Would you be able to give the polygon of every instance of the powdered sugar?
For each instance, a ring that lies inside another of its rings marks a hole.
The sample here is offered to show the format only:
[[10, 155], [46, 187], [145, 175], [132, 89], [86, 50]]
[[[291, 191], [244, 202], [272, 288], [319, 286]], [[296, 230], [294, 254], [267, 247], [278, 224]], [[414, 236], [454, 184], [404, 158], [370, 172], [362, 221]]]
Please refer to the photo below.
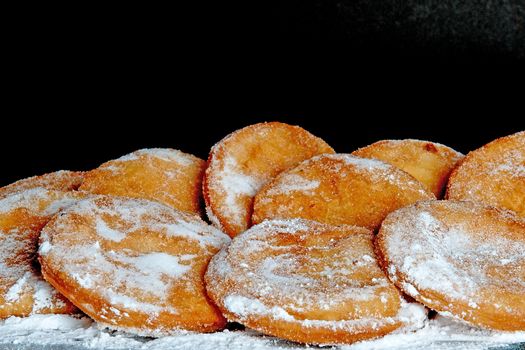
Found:
[[183, 236], [189, 239], [197, 240], [202, 247], [211, 246], [218, 248], [222, 247], [225, 243], [229, 242], [229, 240], [222, 231], [211, 226], [202, 224], [202, 222], [189, 219], [181, 220], [175, 223], [164, 223], [155, 225], [156, 228], [165, 229], [167, 234], [171, 236]]
[[[129, 310], [146, 313], [150, 315], [154, 318], [161, 312], [169, 312], [173, 314], [177, 314], [178, 310], [168, 306], [160, 306], [155, 303], [149, 302], [144, 302], [140, 301], [136, 298], [116, 292], [114, 289], [109, 288], [105, 291], [104, 296], [108, 300], [110, 304], [116, 307], [110, 307], [109, 310], [117, 315], [117, 317], [121, 317], [121, 313], [120, 311], [116, 313], [112, 310], [119, 310], [116, 308], [123, 308]], [[98, 316], [104, 319], [108, 318], [103, 314], [109, 312], [107, 310], [103, 310], [103, 313]], [[166, 287], [164, 286], [162, 292], [166, 292]], [[161, 299], [164, 295], [160, 295]], [[112, 319], [111, 323], [115, 323]]]
[[123, 156], [115, 160], [123, 162], [138, 160], [142, 156], [151, 156], [160, 159], [168, 161], [173, 161], [177, 162], [180, 166], [188, 166], [192, 164], [197, 158], [189, 154], [182, 152], [178, 150], [165, 148], [151, 148], [147, 149], [142, 149]]
[[[103, 219], [97, 217], [96, 222], [96, 230], [99, 235], [106, 239], [111, 240], [117, 242], [119, 242], [126, 237], [126, 234], [117, 230], [115, 230], [109, 227]], [[44, 254], [47, 249], [49, 249], [49, 244], [48, 242], [44, 242], [44, 244], [48, 244], [45, 249], [41, 250]]]
[[190, 266], [189, 264], [192, 259], [196, 258], [196, 255], [190, 255], [174, 256], [164, 253], [160, 253], [151, 253], [132, 258], [125, 258], [120, 261], [136, 266], [141, 270], [147, 270], [159, 275], [165, 274], [171, 277], [180, 277], [190, 270]]
[[[4, 298], [7, 303], [16, 303], [29, 293], [31, 293], [33, 298], [33, 303], [31, 313], [38, 313], [42, 310], [48, 308], [59, 308], [66, 305], [61, 300], [57, 299], [58, 292], [53, 288], [47, 282], [43, 280], [39, 273], [35, 271], [27, 271], [8, 289], [4, 296]], [[0, 306], [1, 309], [4, 306]]]
[[516, 150], [509, 150], [500, 158], [498, 163], [491, 163], [492, 167], [488, 171], [492, 176], [496, 176], [505, 175], [516, 178], [525, 178], [525, 163], [520, 164], [520, 160], [523, 156], [522, 155], [522, 151]]
[[[188, 213], [176, 211], [178, 220], [169, 219], [173, 212], [168, 208], [160, 204], [150, 201], [137, 199], [134, 206], [130, 207], [123, 206], [118, 209], [118, 220], [114, 220], [111, 226], [107, 223], [105, 217], [108, 213], [105, 208], [102, 209], [96, 205], [94, 201], [88, 200], [78, 202], [75, 207], [78, 212], [96, 219], [95, 224], [96, 233], [103, 239], [119, 242], [129, 235], [143, 228], [145, 224], [149, 225], [153, 230], [158, 230], [171, 237], [185, 237], [196, 241], [201, 247], [212, 246], [218, 248], [230, 240], [226, 235], [219, 230], [211, 226], [206, 224], [196, 216]], [[46, 241], [43, 240], [44, 252], [40, 246], [40, 253], [43, 254], [50, 247], [46, 245]], [[121, 200], [117, 197], [116, 201]]]
[[[507, 344], [525, 342], [525, 332], [500, 332], [478, 329], [467, 325], [461, 322], [442, 316], [437, 316], [436, 318], [429, 321], [425, 327], [414, 332], [402, 333], [396, 332], [374, 341], [356, 343], [355, 345], [341, 347], [345, 350], [384, 350], [395, 349], [414, 350], [418, 349], [447, 350], [473, 350], [495, 348]], [[517, 347], [512, 349], [520, 349]]]
[[212, 225], [213, 225], [220, 230], [223, 230], [222, 225], [220, 221], [216, 215], [214, 215], [212, 210], [210, 207], [206, 206], [205, 209], [206, 214], [208, 218]]
[[386, 163], [378, 160], [358, 157], [347, 154], [335, 154], [333, 155], [325, 155], [325, 157], [336, 160], [342, 160], [348, 165], [352, 165], [362, 169], [371, 170], [388, 170], [390, 166]]
[[229, 217], [232, 222], [237, 225], [243, 225], [244, 216], [243, 215], [243, 197], [253, 197], [265, 182], [265, 180], [252, 175], [245, 175], [239, 167], [236, 161], [233, 157], [226, 157], [223, 162], [223, 169], [217, 180], [220, 187], [225, 195], [224, 204], [221, 209], [224, 213], [222, 214]]
[[81, 185], [84, 173], [65, 170], [61, 170], [55, 172], [23, 179], [6, 186], [0, 188], [0, 197], [4, 197], [8, 195], [27, 190], [37, 188], [43, 188], [51, 190], [68, 191], [77, 189]]
[[281, 181], [273, 186], [268, 192], [269, 195], [284, 194], [295, 191], [300, 191], [307, 194], [311, 194], [320, 185], [320, 181], [316, 180], [309, 180], [297, 174], [290, 174], [290, 176], [280, 178]]
[[[69, 247], [63, 247], [53, 246], [50, 242], [45, 240], [48, 235], [43, 235], [46, 255], [55, 253], [57, 249], [67, 249], [70, 259], [67, 265], [64, 265], [64, 272], [72, 275], [80, 285], [89, 289], [100, 285], [106, 277], [105, 274], [109, 274], [115, 288], [104, 291], [114, 304], [131, 309], [158, 312], [162, 309], [153, 305], [148, 306], [125, 295], [118, 294], [115, 290], [139, 290], [163, 300], [168, 294], [173, 278], [182, 278], [190, 269], [194, 255], [174, 256], [161, 252], [157, 252], [135, 255], [131, 252], [121, 251], [104, 251], [98, 242], [88, 245]], [[119, 232], [119, 240], [115, 240], [115, 235], [108, 235], [107, 226], [103, 231], [99, 231], [101, 219], [97, 217], [96, 231], [99, 235], [112, 241], [119, 241], [126, 237], [126, 233]], [[184, 229], [181, 236], [193, 238], [200, 243], [200, 237], [196, 231], [191, 231], [182, 225]], [[176, 235], [178, 226], [174, 224], [169, 226], [169, 235]], [[136, 216], [136, 222], [147, 226], [147, 221], [143, 221], [139, 212]], [[193, 229], [205, 228], [204, 224], [198, 225], [194, 224]], [[225, 238], [210, 240], [215, 244], [219, 241], [225, 242]], [[83, 208], [87, 203], [81, 203], [78, 207], [73, 209]], [[91, 261], [90, 267], [86, 266], [85, 261]], [[94, 273], [101, 270], [104, 274]], [[158, 206], [152, 203], [150, 206]], [[162, 209], [160, 206], [156, 210]], [[129, 220], [129, 216], [124, 216]]]
[[268, 315], [276, 320], [293, 321], [296, 319], [282, 308], [278, 306], [268, 307], [258, 300], [238, 295], [229, 295], [224, 299], [224, 304], [227, 309], [242, 318], [246, 318], [252, 316]]
[[0, 199], [0, 214], [9, 212], [17, 208], [25, 208], [42, 216], [49, 216], [54, 214], [60, 210], [76, 202], [81, 197], [73, 194], [67, 194], [60, 192], [39, 187], [15, 193]]
[[[20, 306], [20, 310], [29, 309], [21, 312], [37, 313], [44, 309], [60, 308], [66, 305], [58, 298], [58, 293], [41, 277], [40, 273], [34, 266], [34, 256], [37, 244], [39, 227], [48, 220], [55, 213], [77, 201], [82, 195], [72, 192], [62, 192], [37, 187], [7, 195], [0, 200], [0, 219], [3, 223], [0, 233], [0, 289], [3, 293], [4, 302], [0, 305], [0, 309], [8, 309], [20, 302], [26, 306]], [[32, 297], [33, 303], [27, 301], [28, 294]], [[23, 213], [23, 217], [11, 215], [19, 215]]]
[[[208, 334], [200, 334], [188, 332], [181, 332], [177, 335], [155, 339], [131, 336], [121, 332], [108, 332], [86, 317], [59, 315], [35, 315], [25, 318], [12, 317], [4, 321], [0, 321], [0, 344], [9, 348], [15, 344], [17, 348], [24, 349], [52, 348], [61, 349], [94, 349], [165, 350], [188, 349], [213, 350], [272, 350], [307, 349], [307, 347], [270, 337], [251, 331], [226, 331]], [[417, 350], [421, 349], [438, 350], [486, 350], [514, 343], [525, 342], [525, 332], [510, 333], [489, 331], [473, 328], [453, 320], [439, 316], [435, 319], [431, 320], [422, 328], [413, 332], [397, 332], [375, 340], [360, 342], [352, 345], [333, 347], [333, 349], [350, 350]], [[508, 349], [518, 350], [520, 345]]]
[[[241, 318], [255, 317], [268, 316], [275, 320], [280, 320], [290, 322], [299, 322], [306, 327], [326, 327], [334, 330], [339, 329], [343, 329], [350, 330], [368, 327], [374, 329], [385, 323], [395, 324], [396, 318], [389, 318], [381, 319], [370, 317], [366, 317], [355, 319], [337, 321], [315, 320], [298, 320], [284, 309], [279, 306], [268, 307], [258, 300], [238, 295], [229, 295], [224, 299], [224, 304], [227, 309]], [[403, 302], [398, 317], [408, 326], [403, 328], [404, 333], [405, 332], [423, 327], [426, 319], [426, 311], [422, 305], [405, 303]]]
[[27, 284], [29, 279], [31, 279], [32, 273], [30, 272], [26, 272], [22, 277], [17, 280], [16, 281], [6, 292], [4, 297], [7, 302], [13, 302], [19, 299], [20, 295], [23, 291]]
[[38, 278], [34, 283], [36, 287], [33, 296], [33, 313], [37, 313], [42, 310], [51, 306], [60, 307], [65, 305], [60, 299], [53, 300], [58, 293], [48, 282]]

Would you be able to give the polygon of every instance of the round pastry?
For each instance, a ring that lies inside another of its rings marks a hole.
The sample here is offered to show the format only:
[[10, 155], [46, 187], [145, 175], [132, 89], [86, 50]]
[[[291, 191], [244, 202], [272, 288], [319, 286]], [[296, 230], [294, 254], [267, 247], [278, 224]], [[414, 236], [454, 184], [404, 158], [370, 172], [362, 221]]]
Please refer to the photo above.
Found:
[[345, 225], [333, 226], [302, 219], [270, 220], [251, 228], [235, 238], [231, 244], [212, 259], [205, 277], [208, 294], [229, 320], [238, 322], [263, 333], [298, 342], [312, 344], [335, 344], [350, 343], [383, 335], [401, 327], [418, 327], [426, 317], [423, 306], [406, 303], [396, 288], [388, 280], [377, 264], [373, 249], [372, 232], [364, 228]]
[[360, 157], [378, 159], [393, 165], [405, 171], [424, 184], [429, 191], [433, 192], [437, 198], [442, 198], [450, 174], [457, 164], [464, 156], [451, 148], [441, 144], [432, 142], [410, 139], [402, 140], [384, 140], [376, 142], [368, 146], [356, 150], [351, 154]]
[[42, 231], [39, 259], [44, 277], [48, 281], [80, 309], [103, 326], [140, 335], [159, 336], [172, 334], [181, 329], [204, 332], [214, 331], [223, 328], [227, 322], [206, 295], [203, 278], [209, 260], [224, 245], [229, 242], [229, 237], [201, 220], [196, 216], [151, 201], [120, 197], [96, 196], [81, 201], [65, 210], [46, 225]]
[[260, 191], [255, 198], [252, 220], [254, 224], [259, 223], [266, 219], [283, 218], [301, 218], [310, 219], [329, 224], [351, 224], [376, 229], [387, 214], [392, 211], [420, 200], [435, 199], [434, 195], [425, 189], [421, 183], [405, 172], [393, 166], [378, 160], [361, 158], [346, 154], [335, 154], [333, 155], [320, 155], [304, 162], [294, 168], [282, 173]]
[[35, 176], [17, 181], [9, 185], [0, 188], [0, 197], [4, 197], [10, 194], [29, 189], [40, 187], [52, 190], [67, 191], [77, 190], [83, 180], [84, 172], [62, 170], [55, 172], [49, 173], [39, 176]]
[[49, 221], [51, 217], [61, 209], [70, 205], [82, 197], [82, 193], [74, 192], [64, 192], [39, 188], [34, 188], [7, 195], [0, 199], [0, 318], [6, 318], [12, 316], [26, 316], [33, 314], [73, 313], [77, 309], [45, 281], [43, 279], [36, 261], [36, 255], [39, 235], [42, 227]]
[[80, 189], [91, 193], [148, 199], [159, 202], [177, 209], [193, 213], [200, 214], [200, 205], [202, 176], [205, 168], [205, 161], [194, 156], [174, 149], [142, 149], [115, 160], [108, 161], [96, 169], [86, 173], [85, 179]]
[[252, 212], [253, 198], [262, 186], [282, 171], [294, 166], [304, 160], [319, 154], [334, 152], [332, 148], [319, 138], [314, 136], [300, 127], [275, 122], [252, 125], [239, 130], [227, 136], [214, 146], [210, 153], [203, 185], [203, 192], [208, 216], [214, 225], [220, 228], [232, 237], [245, 230], [250, 226], [250, 219]]
[[510, 331], [525, 330], [525, 221], [511, 212], [471, 202], [441, 201], [427, 201], [400, 209], [387, 216], [380, 229], [376, 242], [376, 248], [379, 261], [393, 282], [407, 294], [430, 308], [442, 313], [450, 315], [475, 325], [493, 329]]
[[525, 130], [515, 134], [497, 139], [468, 154], [458, 167], [452, 173], [447, 188], [447, 199], [478, 201], [515, 211], [519, 215], [525, 217]]

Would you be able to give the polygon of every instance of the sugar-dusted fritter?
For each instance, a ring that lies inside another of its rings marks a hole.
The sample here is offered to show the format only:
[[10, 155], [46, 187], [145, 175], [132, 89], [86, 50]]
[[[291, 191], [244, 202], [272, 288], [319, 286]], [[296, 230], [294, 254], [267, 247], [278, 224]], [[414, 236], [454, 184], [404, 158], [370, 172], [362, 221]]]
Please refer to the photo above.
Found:
[[515, 211], [520, 216], [525, 217], [525, 130], [493, 141], [474, 151], [470, 152], [456, 169], [452, 173], [447, 188], [447, 199], [477, 201]]
[[255, 226], [234, 238], [231, 244], [212, 259], [205, 277], [208, 293], [229, 320], [238, 322], [263, 333], [298, 342], [310, 344], [343, 344], [378, 337], [402, 327], [419, 327], [426, 316], [422, 306], [410, 304], [403, 300], [399, 292], [389, 281], [378, 265], [373, 250], [373, 233], [365, 228], [345, 225], [333, 226], [302, 219], [286, 220], [270, 220]]
[[80, 189], [95, 194], [122, 196], [147, 199], [159, 202], [177, 209], [200, 215], [202, 178], [205, 167], [205, 161], [194, 156], [174, 149], [156, 149], [141, 149], [117, 159], [106, 162], [99, 167], [86, 173], [85, 179]]
[[77, 190], [82, 183], [84, 175], [84, 172], [74, 171], [62, 170], [28, 178], [17, 181], [9, 185], [0, 188], [0, 198], [10, 194], [29, 189], [40, 187], [52, 190], [67, 191]]
[[393, 282], [407, 294], [431, 309], [466, 321], [474, 325], [493, 329], [510, 331], [525, 330], [525, 221], [510, 211], [487, 206], [473, 202], [447, 201], [425, 201], [400, 209], [390, 214], [383, 222], [376, 240], [376, 250], [379, 261]]
[[280, 174], [257, 194], [254, 203], [253, 223], [259, 223], [266, 219], [283, 218], [301, 218], [310, 219], [330, 224], [351, 224], [376, 229], [387, 214], [392, 211], [420, 200], [435, 199], [434, 195], [409, 174], [391, 165], [378, 160], [361, 158], [346, 154], [335, 154], [331, 155], [321, 155], [305, 161], [296, 167]]
[[80, 199], [83, 195], [78, 192], [65, 192], [40, 188], [34, 188], [18, 191], [0, 198], [0, 318], [6, 318], [12, 316], [26, 316], [33, 314], [74, 313], [77, 309], [44, 280], [41, 275], [36, 259], [39, 235], [42, 228], [56, 213]]
[[107, 327], [141, 335], [158, 336], [173, 334], [178, 330], [188, 330], [204, 332], [220, 330], [227, 322], [206, 295], [204, 287], [204, 274], [209, 260], [221, 247], [229, 242], [229, 237], [196, 216], [152, 201], [122, 197], [96, 196], [81, 201], [66, 209], [47, 224], [42, 231], [39, 257], [44, 277], [76, 306], [99, 323]]

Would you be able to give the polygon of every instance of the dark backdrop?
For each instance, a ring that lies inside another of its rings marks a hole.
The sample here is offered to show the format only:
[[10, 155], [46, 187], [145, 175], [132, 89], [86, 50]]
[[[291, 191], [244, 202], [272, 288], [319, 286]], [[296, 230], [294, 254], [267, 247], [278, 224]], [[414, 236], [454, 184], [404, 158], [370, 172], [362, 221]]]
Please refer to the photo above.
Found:
[[[525, 129], [524, 115], [523, 62], [504, 54], [488, 57], [473, 51], [457, 60], [409, 49], [402, 49], [378, 32], [366, 32], [366, 28], [375, 28], [375, 23], [365, 23], [363, 37], [350, 37], [337, 9], [338, 1], [283, 0], [279, 2], [246, 1], [241, 4], [221, 2], [179, 2], [176, 9], [135, 7], [71, 9], [71, 16], [60, 16], [60, 9], [35, 9], [34, 17], [27, 8], [10, 34], [14, 45], [3, 50], [10, 63], [4, 65], [1, 123], [0, 127], [1, 185], [29, 176], [61, 169], [89, 170], [105, 161], [144, 147], [173, 147], [205, 158], [211, 146], [231, 131], [255, 122], [277, 120], [300, 125], [324, 139], [340, 152], [349, 152], [360, 146], [385, 138], [416, 138], [434, 140], [466, 152], [500, 136]], [[384, 3], [380, 1], [355, 1], [363, 5]], [[364, 13], [367, 18], [376, 18], [373, 11]]]

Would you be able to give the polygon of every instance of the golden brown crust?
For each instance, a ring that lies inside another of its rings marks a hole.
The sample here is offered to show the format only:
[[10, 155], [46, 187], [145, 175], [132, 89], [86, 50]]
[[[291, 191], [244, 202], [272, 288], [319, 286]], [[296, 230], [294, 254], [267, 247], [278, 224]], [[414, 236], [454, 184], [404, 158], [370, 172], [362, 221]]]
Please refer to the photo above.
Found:
[[477, 201], [515, 211], [519, 216], [525, 216], [525, 130], [508, 136], [497, 139], [468, 154], [457, 168], [452, 173], [447, 188], [446, 198], [457, 200], [468, 200]]
[[36, 263], [35, 257], [37, 250], [39, 234], [43, 226], [62, 208], [70, 205], [84, 196], [78, 192], [64, 192], [39, 188], [23, 190], [7, 195], [0, 199], [0, 318], [6, 318], [12, 316], [27, 316], [31, 314], [67, 314], [76, 312], [77, 308], [61, 295], [43, 280], [40, 270]]
[[310, 219], [330, 224], [351, 224], [376, 229], [389, 212], [419, 200], [434, 199], [434, 195], [425, 189], [422, 184], [404, 171], [381, 161], [361, 158], [346, 154], [318, 156], [304, 162], [294, 168], [282, 173], [264, 187], [255, 197], [252, 223], [259, 223], [266, 219], [281, 218], [301, 218]]
[[201, 215], [201, 195], [202, 179], [206, 165], [205, 161], [194, 156], [177, 150], [169, 149], [142, 149], [115, 160], [108, 161], [97, 168], [86, 173], [85, 179], [80, 189], [89, 193], [130, 197], [147, 199], [159, 202], [177, 209]]
[[227, 322], [206, 295], [203, 278], [209, 260], [229, 239], [226, 235], [205, 223], [197, 217], [151, 201], [120, 197], [96, 196], [79, 202], [49, 222], [42, 231], [39, 258], [45, 279], [72, 301], [77, 307], [98, 322], [114, 329], [123, 330], [140, 335], [159, 336], [172, 334], [181, 329], [204, 332], [216, 331], [223, 328]]
[[[273, 220], [254, 226], [235, 238], [231, 244], [212, 259], [205, 276], [208, 293], [229, 320], [236, 321], [264, 333], [307, 344], [343, 344], [382, 336], [402, 326], [413, 326], [414, 318], [399, 316], [407, 307], [396, 288], [388, 282], [375, 260], [372, 243], [372, 232], [360, 227], [344, 225], [333, 226], [302, 219]], [[426, 317], [421, 311], [420, 316]]]
[[353, 155], [365, 158], [371, 158], [381, 160], [391, 164], [407, 172], [425, 185], [428, 190], [432, 191], [437, 198], [442, 198], [450, 174], [457, 164], [464, 156], [451, 148], [441, 144], [425, 141], [410, 139], [402, 140], [382, 140], [352, 152]]
[[70, 191], [77, 190], [83, 182], [84, 172], [74, 171], [62, 170], [60, 171], [54, 172], [28, 178], [17, 181], [9, 185], [0, 188], [0, 198], [21, 191], [39, 187], [45, 188], [50, 190], [65, 191]]
[[300, 127], [277, 122], [270, 122], [251, 125], [236, 131], [220, 141], [212, 148], [208, 160], [208, 164], [203, 183], [203, 192], [208, 216], [214, 225], [221, 229], [232, 237], [245, 230], [249, 227], [253, 204], [253, 198], [260, 188], [279, 173], [296, 165], [302, 161], [319, 154], [334, 152], [332, 148], [321, 139], [316, 137]]
[[391, 213], [384, 221], [375, 240], [375, 250], [380, 265], [394, 284], [408, 295], [432, 309], [465, 321], [474, 325], [497, 330], [512, 331], [525, 331], [525, 234], [525, 222], [510, 212], [472, 202], [446, 201], [417, 202], [418, 203]]

